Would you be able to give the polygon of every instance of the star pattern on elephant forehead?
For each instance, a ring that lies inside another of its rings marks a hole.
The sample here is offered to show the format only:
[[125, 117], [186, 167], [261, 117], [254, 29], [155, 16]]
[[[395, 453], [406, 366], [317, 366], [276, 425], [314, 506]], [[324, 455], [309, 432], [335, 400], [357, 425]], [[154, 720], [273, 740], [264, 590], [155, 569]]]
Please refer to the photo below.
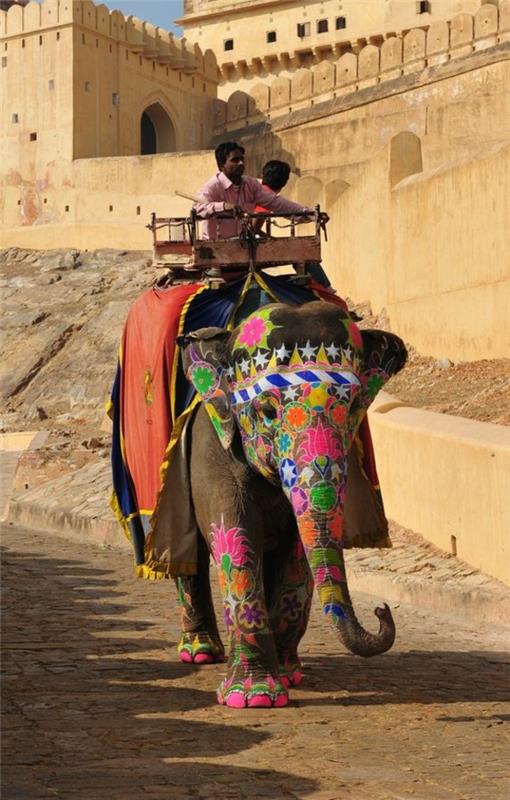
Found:
[[274, 390], [287, 391], [291, 389], [308, 385], [311, 391], [314, 384], [330, 385], [334, 387], [340, 386], [344, 388], [343, 394], [346, 398], [351, 394], [353, 387], [360, 388], [360, 382], [358, 378], [353, 372], [345, 370], [325, 370], [314, 367], [301, 370], [282, 370], [256, 375], [251, 381], [243, 381], [241, 385], [232, 383], [232, 404], [238, 405], [250, 402], [262, 393]]
[[[283, 345], [272, 350], [257, 347], [251, 348], [251, 353], [247, 352], [247, 348], [240, 349], [237, 360], [234, 350], [234, 363], [230, 365], [226, 373], [232, 390], [238, 390], [252, 385], [258, 380], [269, 373], [282, 374], [289, 371], [298, 372], [304, 369], [316, 369], [328, 372], [347, 371], [358, 372], [360, 367], [360, 358], [350, 347], [340, 348], [333, 344], [325, 346], [323, 342], [313, 347], [308, 339], [303, 347], [295, 346], [292, 352]], [[286, 399], [292, 399], [290, 391]]]

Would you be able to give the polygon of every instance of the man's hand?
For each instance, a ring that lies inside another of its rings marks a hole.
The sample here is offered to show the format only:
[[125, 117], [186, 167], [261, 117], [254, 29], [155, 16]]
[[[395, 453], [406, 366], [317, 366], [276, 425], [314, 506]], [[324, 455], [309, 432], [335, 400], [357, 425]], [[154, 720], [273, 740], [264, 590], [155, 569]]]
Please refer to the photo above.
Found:
[[227, 212], [233, 212], [235, 216], [240, 215], [243, 213], [243, 209], [239, 206], [237, 206], [231, 203], [225, 202], [224, 203], [224, 211]]

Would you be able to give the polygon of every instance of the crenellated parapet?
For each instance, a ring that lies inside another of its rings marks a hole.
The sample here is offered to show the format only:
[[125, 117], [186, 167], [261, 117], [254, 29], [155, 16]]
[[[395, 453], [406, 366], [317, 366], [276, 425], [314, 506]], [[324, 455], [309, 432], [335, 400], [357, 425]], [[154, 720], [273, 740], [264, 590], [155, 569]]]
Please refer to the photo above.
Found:
[[335, 59], [324, 60], [317, 64], [296, 69], [290, 77], [279, 76], [270, 84], [257, 84], [248, 92], [236, 91], [225, 101], [217, 100], [215, 117], [216, 135], [266, 119], [271, 119], [328, 100], [381, 84], [391, 80], [454, 60], [510, 41], [510, 0], [500, 0], [499, 4], [486, 3], [474, 14], [460, 13], [449, 21], [442, 21], [383, 37], [371, 37], [371, 43], [344, 53]]
[[90, 0], [45, 0], [40, 4], [33, 0], [24, 7], [17, 4], [10, 7], [8, 11], [0, 11], [0, 38], [7, 39], [35, 33], [41, 34], [46, 30], [59, 29], [70, 26], [89, 31], [125, 46], [131, 51], [173, 69], [189, 74], [199, 74], [214, 82], [218, 81], [218, 71], [215, 57], [211, 50], [203, 53], [200, 47], [189, 42], [183, 37], [174, 36], [171, 32], [132, 16], [125, 16], [121, 11], [112, 11], [104, 4], [96, 5]]

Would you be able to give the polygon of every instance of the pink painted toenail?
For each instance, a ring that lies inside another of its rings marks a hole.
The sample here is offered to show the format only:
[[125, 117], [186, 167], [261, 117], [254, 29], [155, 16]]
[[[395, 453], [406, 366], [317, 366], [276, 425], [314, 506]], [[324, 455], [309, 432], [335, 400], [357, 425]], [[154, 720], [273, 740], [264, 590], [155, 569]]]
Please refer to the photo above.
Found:
[[235, 708], [243, 708], [246, 706], [246, 702], [245, 698], [243, 694], [239, 692], [232, 692], [226, 699], [225, 703], [228, 707]]
[[247, 703], [248, 707], [266, 707], [264, 708], [272, 707], [273, 704], [271, 698], [267, 695], [261, 694], [259, 695], [253, 695], [249, 697]]
[[303, 679], [303, 673], [299, 671], [296, 671], [292, 674], [291, 679], [292, 685], [296, 686], [300, 685]]
[[193, 657], [188, 651], [184, 650], [179, 653], [179, 658], [181, 662], [186, 663], [193, 663]]
[[283, 707], [287, 705], [289, 701], [289, 700], [288, 696], [283, 694], [279, 694], [276, 698], [274, 702], [274, 707]]
[[194, 663], [199, 664], [208, 664], [213, 663], [214, 660], [212, 654], [208, 653], [197, 653], [194, 658]]

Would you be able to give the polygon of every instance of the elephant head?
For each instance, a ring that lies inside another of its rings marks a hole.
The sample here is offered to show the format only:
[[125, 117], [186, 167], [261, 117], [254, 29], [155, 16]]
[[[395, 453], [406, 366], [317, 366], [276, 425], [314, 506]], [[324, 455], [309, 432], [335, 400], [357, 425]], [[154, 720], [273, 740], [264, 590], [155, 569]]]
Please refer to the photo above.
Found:
[[356, 619], [346, 581], [342, 542], [343, 514], [347, 475], [348, 454], [356, 431], [368, 407], [383, 384], [404, 365], [407, 353], [403, 342], [394, 335], [377, 331], [361, 331], [342, 309], [332, 303], [313, 302], [299, 307], [277, 304], [267, 306], [250, 315], [232, 334], [221, 329], [203, 329], [185, 337], [184, 364], [188, 377], [202, 397], [213, 424], [225, 448], [231, 447], [235, 431], [239, 430], [246, 459], [253, 469], [275, 484], [280, 484], [292, 507], [324, 612], [348, 649], [355, 654], [370, 656], [386, 651], [393, 643], [396, 631], [388, 605], [374, 610], [381, 624], [378, 634], [367, 633]]

